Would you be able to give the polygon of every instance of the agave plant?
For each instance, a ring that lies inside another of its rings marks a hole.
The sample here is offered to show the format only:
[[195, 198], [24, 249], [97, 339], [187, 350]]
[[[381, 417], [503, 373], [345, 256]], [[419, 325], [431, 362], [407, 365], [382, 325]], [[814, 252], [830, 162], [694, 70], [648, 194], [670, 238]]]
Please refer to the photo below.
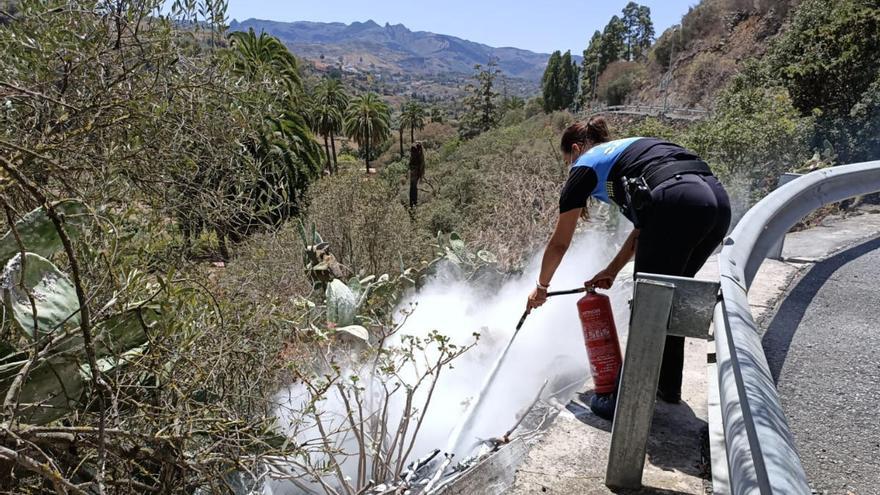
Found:
[[[15, 342], [0, 342], [0, 393], [5, 399], [18, 379], [17, 389], [20, 419], [32, 424], [44, 424], [64, 416], [84, 403], [86, 384], [90, 382], [92, 370], [85, 362], [84, 344], [80, 328], [80, 310], [75, 289], [69, 277], [49, 259], [63, 247], [59, 235], [44, 208], [38, 208], [25, 216], [14, 225], [19, 241], [11, 231], [0, 237], [0, 263], [4, 267], [0, 276], [0, 296], [3, 302], [4, 319], [19, 335]], [[102, 373], [112, 373], [143, 351], [147, 340], [146, 329], [159, 319], [155, 306], [134, 305], [95, 323], [93, 329], [94, 347], [97, 365]], [[52, 206], [65, 219], [65, 230], [74, 238], [79, 235], [90, 217], [85, 206], [77, 201], [68, 200], [57, 203]], [[48, 350], [28, 368], [29, 352], [15, 348], [23, 343], [22, 347], [35, 346]]]

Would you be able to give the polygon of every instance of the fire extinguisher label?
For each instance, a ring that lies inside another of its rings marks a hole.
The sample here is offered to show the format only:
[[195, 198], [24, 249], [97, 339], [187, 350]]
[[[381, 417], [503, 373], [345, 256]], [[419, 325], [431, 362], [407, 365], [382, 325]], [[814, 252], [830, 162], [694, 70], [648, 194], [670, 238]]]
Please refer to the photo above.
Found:
[[613, 391], [621, 364], [621, 356], [616, 331], [610, 307], [606, 296], [594, 296], [592, 300], [584, 300], [579, 303], [579, 312], [586, 348], [590, 363], [590, 369], [594, 379], [595, 391], [599, 393], [609, 393]]

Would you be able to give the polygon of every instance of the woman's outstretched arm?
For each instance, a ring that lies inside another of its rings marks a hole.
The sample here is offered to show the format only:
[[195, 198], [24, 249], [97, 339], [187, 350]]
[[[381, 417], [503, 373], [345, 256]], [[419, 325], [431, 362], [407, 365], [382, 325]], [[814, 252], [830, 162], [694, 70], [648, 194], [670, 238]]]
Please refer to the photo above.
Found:
[[[576, 208], [560, 214], [554, 231], [545, 249], [537, 283], [543, 286], [549, 286], [555, 272], [562, 260], [572, 240], [582, 208]], [[528, 308], [532, 309], [541, 306], [546, 300], [546, 291], [536, 287], [529, 297]]]
[[611, 261], [606, 268], [602, 270], [591, 279], [584, 283], [598, 288], [605, 289], [610, 288], [620, 270], [632, 259], [636, 252], [639, 233], [639, 229], [633, 229], [617, 254]]

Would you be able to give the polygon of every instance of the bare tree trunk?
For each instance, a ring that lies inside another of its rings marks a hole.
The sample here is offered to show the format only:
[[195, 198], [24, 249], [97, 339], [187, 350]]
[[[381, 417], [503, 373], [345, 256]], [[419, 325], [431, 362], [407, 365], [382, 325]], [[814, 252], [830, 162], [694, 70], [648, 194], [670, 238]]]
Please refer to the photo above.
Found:
[[423, 178], [425, 170], [425, 160], [423, 147], [421, 143], [414, 143], [411, 148], [409, 167], [410, 177], [410, 182], [409, 199], [411, 208], [416, 206], [418, 202], [418, 183]]
[[413, 145], [415, 144], [414, 137], [414, 126], [412, 126], [410, 127], [411, 135], [411, 144]]
[[370, 169], [369, 165], [370, 163], [370, 144], [369, 139], [367, 139], [365, 145], [365, 157], [366, 169], [366, 173], [368, 176]]
[[326, 156], [328, 173], [332, 173], [333, 170], [332, 165], [330, 151], [328, 141], [328, 134], [324, 134], [325, 156]]
[[403, 131], [404, 129], [402, 125], [399, 128], [399, 138], [400, 156], [401, 160], [404, 156], [404, 152]]
[[335, 140], [334, 133], [330, 133], [330, 140], [333, 158], [333, 168], [332, 173], [338, 173], [338, 164], [335, 144]]

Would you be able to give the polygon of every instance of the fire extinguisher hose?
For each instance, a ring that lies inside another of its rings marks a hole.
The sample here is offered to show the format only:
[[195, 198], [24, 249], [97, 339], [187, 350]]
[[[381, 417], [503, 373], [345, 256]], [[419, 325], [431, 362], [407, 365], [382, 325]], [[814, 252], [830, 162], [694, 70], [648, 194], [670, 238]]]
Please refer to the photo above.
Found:
[[[465, 413], [463, 421], [457, 425], [452, 434], [447, 448], [447, 452], [452, 453], [456, 452], [462, 439], [462, 434], [470, 429], [486, 395], [485, 393], [491, 386], [504, 360], [530, 312], [528, 308], [521, 317], [514, 331], [502, 352], [497, 359], [486, 378], [479, 394], [471, 404]], [[568, 295], [586, 292], [589, 288], [586, 286], [578, 288], [567, 290], [551, 292], [547, 292], [547, 298], [562, 295]]]
[[[585, 292], [589, 289], [586, 286], [573, 289], [558, 291], [552, 291], [547, 293], [547, 298], [563, 295], [569, 295], [581, 293]], [[522, 327], [525, 321], [531, 310], [527, 309], [522, 316], [518, 323], [516, 327], [516, 332], [518, 332]], [[515, 332], [514, 336], [517, 334]]]

